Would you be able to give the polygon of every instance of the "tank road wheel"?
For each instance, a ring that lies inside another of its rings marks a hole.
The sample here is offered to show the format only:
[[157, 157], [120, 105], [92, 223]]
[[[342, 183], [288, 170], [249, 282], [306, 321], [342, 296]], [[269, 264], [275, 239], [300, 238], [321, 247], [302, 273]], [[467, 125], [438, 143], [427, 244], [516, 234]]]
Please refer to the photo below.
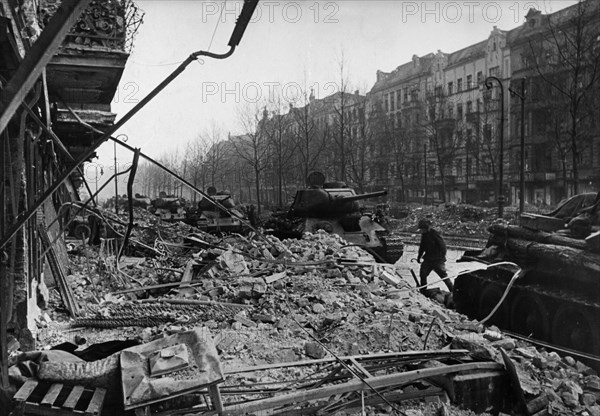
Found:
[[313, 228], [313, 232], [316, 232], [320, 230], [323, 230], [329, 234], [333, 233], [333, 226], [330, 222], [326, 221], [321, 221], [317, 223], [316, 223]]
[[531, 336], [536, 339], [543, 340], [550, 340], [550, 317], [547, 309], [541, 297], [532, 293], [520, 292], [512, 302], [510, 317], [510, 330], [526, 336]]
[[568, 305], [562, 305], [558, 310], [554, 318], [552, 326], [552, 341], [557, 344], [574, 349], [597, 355], [600, 354], [600, 330], [597, 324], [597, 314], [593, 309]]
[[478, 278], [469, 274], [464, 274], [457, 277], [454, 282], [453, 298], [457, 312], [464, 314], [472, 318], [475, 316], [477, 301], [480, 291], [480, 282]]
[[[496, 306], [501, 299], [506, 287], [493, 283], [488, 283], [484, 285], [479, 298], [476, 318], [481, 321], [488, 316]], [[508, 316], [507, 299], [505, 299], [494, 314], [489, 320], [488, 323], [501, 327], [505, 327], [508, 321]]]

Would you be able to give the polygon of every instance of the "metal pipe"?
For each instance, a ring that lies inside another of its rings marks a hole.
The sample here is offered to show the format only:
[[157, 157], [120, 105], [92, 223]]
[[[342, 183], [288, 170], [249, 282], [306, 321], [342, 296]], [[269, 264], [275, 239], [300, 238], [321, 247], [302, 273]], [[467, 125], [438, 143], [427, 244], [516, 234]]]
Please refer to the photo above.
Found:
[[138, 165], [140, 153], [140, 149], [135, 149], [134, 154], [132, 165], [128, 180], [127, 189], [128, 202], [129, 220], [126, 232], [120, 249], [116, 258], [117, 265], [126, 247], [133, 228], [134, 217], [133, 206], [133, 185]]

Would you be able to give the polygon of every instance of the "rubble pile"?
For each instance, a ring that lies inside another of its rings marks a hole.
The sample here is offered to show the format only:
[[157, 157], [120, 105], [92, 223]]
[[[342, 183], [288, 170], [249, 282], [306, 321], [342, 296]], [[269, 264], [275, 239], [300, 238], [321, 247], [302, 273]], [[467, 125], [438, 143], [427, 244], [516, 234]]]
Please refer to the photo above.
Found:
[[497, 208], [485, 208], [471, 205], [461, 204], [444, 204], [437, 206], [429, 206], [417, 205], [408, 207], [408, 214], [405, 218], [391, 220], [392, 228], [398, 231], [405, 232], [415, 232], [415, 225], [420, 218], [426, 217], [431, 219], [437, 229], [443, 230], [445, 235], [454, 236], [478, 238], [487, 238], [488, 234], [487, 229], [497, 216]]
[[[244, 367], [344, 356], [353, 356], [383, 353], [451, 349], [467, 349], [475, 356], [503, 363], [501, 349], [505, 350], [515, 364], [525, 397], [553, 414], [577, 414], [600, 415], [600, 380], [592, 369], [572, 358], [537, 350], [526, 343], [503, 336], [497, 328], [488, 329], [443, 306], [443, 295], [438, 301], [427, 298], [413, 288], [394, 266], [377, 264], [371, 255], [322, 230], [313, 234], [307, 233], [302, 240], [279, 240], [273, 236], [235, 235], [219, 238], [203, 233], [182, 223], [154, 223], [155, 218], [142, 215], [131, 238], [148, 247], [161, 247], [145, 257], [123, 256], [118, 265], [103, 247], [79, 247], [71, 257], [71, 274], [68, 278], [79, 304], [86, 306], [81, 315], [70, 320], [56, 307], [49, 319], [39, 325], [49, 328], [39, 333], [39, 344], [49, 345], [72, 340], [74, 331], [85, 335], [89, 343], [113, 340], [121, 334], [147, 342], [169, 335], [202, 327], [212, 334], [225, 373]], [[302, 368], [274, 368], [257, 375], [253, 373], [233, 374], [227, 377], [224, 387], [281, 382], [310, 376], [310, 371]], [[431, 214], [437, 215], [436, 223], [442, 227], [457, 215], [474, 220], [464, 224], [486, 224], [487, 212], [465, 209], [412, 210], [406, 223], [414, 226], [415, 218]], [[473, 414], [442, 403], [426, 406], [417, 400], [405, 409], [420, 414]], [[370, 406], [367, 414], [390, 414], [378, 406]], [[58, 306], [57, 291], [52, 290], [51, 306]], [[232, 396], [232, 400], [244, 400], [242, 396]], [[64, 332], [65, 322], [73, 329]]]

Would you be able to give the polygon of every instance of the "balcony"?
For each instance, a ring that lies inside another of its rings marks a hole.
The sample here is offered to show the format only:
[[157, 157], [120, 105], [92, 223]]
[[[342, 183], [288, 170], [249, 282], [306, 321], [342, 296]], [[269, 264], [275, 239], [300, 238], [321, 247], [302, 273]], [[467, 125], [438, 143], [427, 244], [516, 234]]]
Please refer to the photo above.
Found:
[[[86, 138], [76, 119], [68, 112], [64, 103], [68, 104], [83, 120], [100, 128], [112, 125], [116, 116], [111, 111], [110, 104], [116, 92], [131, 49], [133, 36], [142, 22], [142, 14], [131, 0], [93, 0], [77, 21], [65, 38], [63, 43], [46, 67], [46, 74], [50, 101], [56, 103], [56, 110], [53, 115], [54, 128], [68, 147], [75, 146], [88, 145]], [[40, 8], [39, 19], [42, 25], [46, 24], [60, 4], [47, 2]]]

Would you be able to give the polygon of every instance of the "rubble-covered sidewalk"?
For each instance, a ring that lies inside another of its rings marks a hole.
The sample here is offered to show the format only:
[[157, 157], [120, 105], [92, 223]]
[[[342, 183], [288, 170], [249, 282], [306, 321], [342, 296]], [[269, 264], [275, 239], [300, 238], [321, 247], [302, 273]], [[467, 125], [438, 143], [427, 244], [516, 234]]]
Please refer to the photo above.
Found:
[[[40, 350], [71, 344], [71, 351], [45, 358], [19, 355], [18, 345], [13, 344], [11, 375], [16, 390], [29, 378], [56, 385], [77, 384], [86, 389], [106, 389], [103, 409], [144, 409], [159, 414], [195, 414], [221, 408], [224, 414], [333, 414], [394, 414], [419, 415], [493, 413], [600, 415], [600, 379], [592, 369], [578, 360], [542, 350], [470, 320], [412, 289], [409, 259], [401, 259], [396, 266], [378, 264], [368, 253], [322, 231], [299, 240], [284, 240], [257, 234], [214, 237], [184, 224], [162, 222], [144, 210], [137, 210], [128, 251], [118, 260], [118, 240], [105, 239], [98, 247], [71, 241], [66, 289], [50, 284], [46, 308], [38, 324], [38, 345]], [[99, 344], [130, 340], [100, 360], [76, 364], [90, 375], [58, 371], [67, 362], [81, 362], [77, 354]], [[119, 364], [124, 375], [138, 356], [150, 360], [148, 345], [161, 352], [146, 372], [133, 387], [114, 374]], [[71, 292], [80, 313], [70, 318], [60, 292]], [[116, 233], [124, 233], [125, 227], [114, 214], [103, 212]], [[132, 391], [140, 395], [139, 401], [126, 397], [122, 393]], [[58, 363], [54, 372], [40, 359]], [[93, 381], [90, 374], [105, 374], [107, 378]], [[197, 371], [208, 368], [213, 372], [201, 377]], [[146, 380], [153, 395], [144, 396]], [[70, 384], [65, 374], [74, 374]], [[154, 386], [163, 378], [165, 386]], [[170, 364], [162, 370], [162, 360]]]

